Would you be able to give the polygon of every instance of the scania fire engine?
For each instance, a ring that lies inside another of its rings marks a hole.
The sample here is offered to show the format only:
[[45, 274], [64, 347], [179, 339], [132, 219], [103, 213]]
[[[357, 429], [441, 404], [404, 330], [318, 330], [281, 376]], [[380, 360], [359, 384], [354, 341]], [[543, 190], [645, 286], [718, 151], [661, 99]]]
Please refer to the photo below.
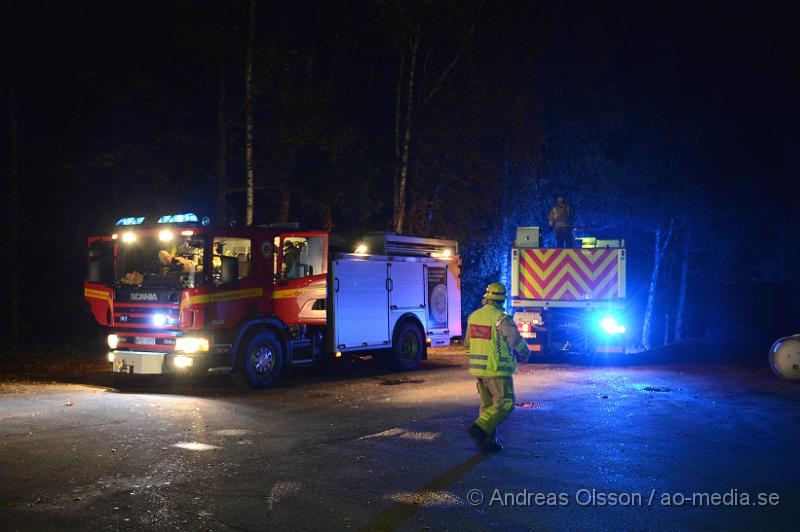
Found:
[[514, 320], [532, 351], [545, 353], [562, 352], [586, 354], [607, 353], [624, 353], [626, 341], [625, 310], [626, 288], [626, 252], [623, 240], [613, 239], [604, 240], [591, 237], [579, 238], [580, 248], [545, 248], [540, 246], [539, 227], [518, 227], [511, 257], [512, 277], [511, 306], [514, 310]]
[[158, 374], [194, 371], [231, 371], [238, 381], [259, 389], [272, 385], [287, 365], [310, 363], [324, 358], [373, 354], [399, 370], [414, 369], [427, 355], [427, 346], [449, 345], [452, 337], [461, 336], [460, 280], [457, 242], [449, 240], [380, 233], [368, 234], [347, 246], [333, 241], [329, 232], [301, 230], [297, 225], [242, 227], [214, 227], [208, 218], [189, 213], [158, 216], [138, 216], [119, 219], [109, 235], [88, 238], [88, 263], [84, 292], [88, 309], [98, 323], [108, 329], [108, 359], [115, 373]]

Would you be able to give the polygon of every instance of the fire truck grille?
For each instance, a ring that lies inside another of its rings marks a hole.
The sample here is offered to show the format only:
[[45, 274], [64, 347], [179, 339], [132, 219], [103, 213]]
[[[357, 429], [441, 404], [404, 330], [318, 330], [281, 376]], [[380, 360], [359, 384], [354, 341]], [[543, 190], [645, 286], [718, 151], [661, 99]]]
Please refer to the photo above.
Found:
[[154, 327], [166, 329], [177, 328], [180, 319], [179, 314], [180, 311], [178, 306], [168, 306], [146, 307], [118, 304], [115, 306], [114, 319], [115, 325], [119, 327], [124, 327], [128, 326], [140, 328], [143, 327]]

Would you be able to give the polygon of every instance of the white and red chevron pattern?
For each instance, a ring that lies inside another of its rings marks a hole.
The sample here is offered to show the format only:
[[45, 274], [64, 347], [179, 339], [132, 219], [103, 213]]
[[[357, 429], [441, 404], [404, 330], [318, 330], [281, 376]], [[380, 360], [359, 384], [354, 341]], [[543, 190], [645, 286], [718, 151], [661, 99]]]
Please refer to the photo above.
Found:
[[520, 283], [520, 296], [525, 299], [548, 300], [599, 300], [623, 297], [620, 280], [620, 258], [624, 256], [624, 249], [520, 249], [519, 267]]

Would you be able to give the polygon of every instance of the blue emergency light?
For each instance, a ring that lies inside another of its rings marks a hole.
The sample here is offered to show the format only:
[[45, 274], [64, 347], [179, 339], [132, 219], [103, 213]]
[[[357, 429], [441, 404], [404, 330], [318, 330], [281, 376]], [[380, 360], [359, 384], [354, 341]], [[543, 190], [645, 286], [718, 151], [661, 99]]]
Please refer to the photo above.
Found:
[[156, 223], [177, 223], [198, 222], [199, 220], [197, 215], [193, 213], [187, 213], [183, 214], [177, 214], [161, 216]]
[[140, 225], [144, 221], [145, 217], [125, 217], [118, 220], [115, 225], [119, 226]]
[[619, 324], [616, 318], [612, 316], [605, 316], [600, 322], [600, 326], [602, 330], [605, 334], [610, 335], [624, 334], [626, 331], [626, 326]]

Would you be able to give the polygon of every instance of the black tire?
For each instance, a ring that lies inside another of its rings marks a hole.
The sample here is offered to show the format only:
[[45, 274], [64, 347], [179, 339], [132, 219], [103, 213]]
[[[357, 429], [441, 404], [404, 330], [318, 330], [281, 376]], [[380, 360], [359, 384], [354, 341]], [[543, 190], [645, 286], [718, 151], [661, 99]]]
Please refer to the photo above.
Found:
[[263, 389], [272, 386], [278, 379], [283, 369], [284, 363], [284, 356], [281, 343], [272, 331], [265, 329], [261, 329], [246, 338], [241, 345], [237, 359], [237, 366], [233, 378], [235, 385], [242, 387], [249, 387], [255, 389]]
[[392, 347], [389, 354], [389, 361], [392, 368], [401, 371], [406, 371], [416, 369], [424, 355], [427, 347], [423, 333], [419, 325], [415, 321], [407, 320], [396, 326], [393, 338]]

